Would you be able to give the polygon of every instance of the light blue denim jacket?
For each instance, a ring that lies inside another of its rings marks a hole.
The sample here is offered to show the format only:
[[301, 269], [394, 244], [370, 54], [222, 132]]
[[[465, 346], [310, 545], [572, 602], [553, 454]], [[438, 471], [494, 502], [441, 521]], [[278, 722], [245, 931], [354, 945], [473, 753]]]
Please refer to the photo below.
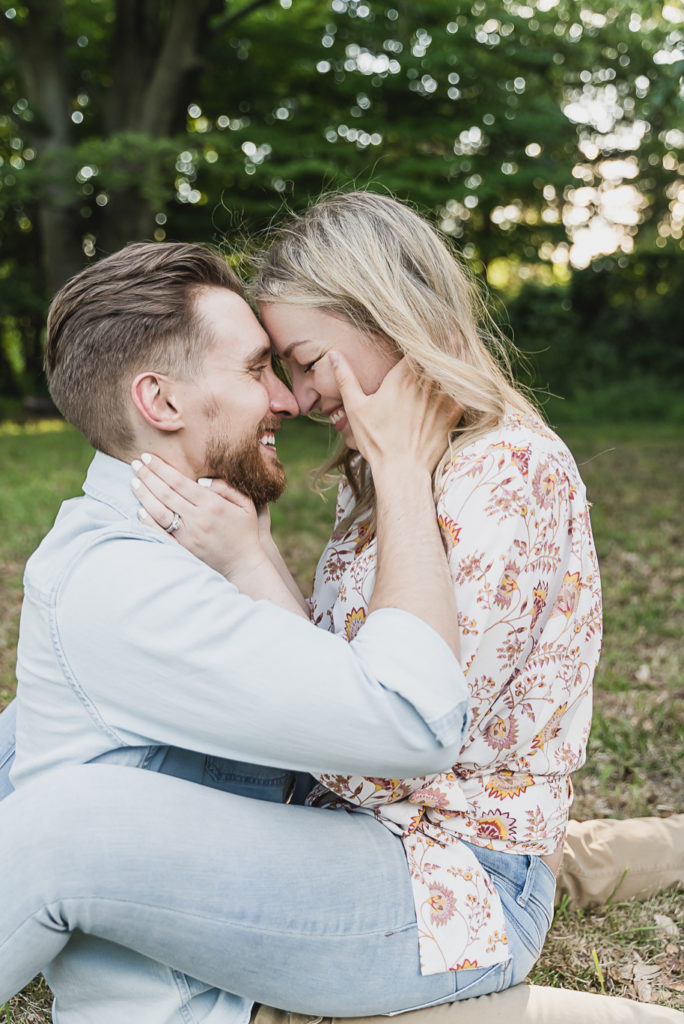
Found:
[[15, 700], [0, 715], [0, 801], [13, 790], [9, 776], [14, 762], [15, 748], [16, 706]]
[[[374, 612], [351, 644], [266, 601], [254, 602], [173, 540], [139, 524], [129, 465], [97, 452], [84, 483], [85, 496], [64, 502], [53, 528], [27, 563], [18, 652], [17, 752], [11, 778], [15, 786], [57, 765], [107, 760], [159, 770], [172, 747], [235, 760], [297, 770], [333, 771], [395, 777], [418, 775], [444, 769], [456, 761], [469, 705], [463, 672], [448, 646], [430, 627], [402, 610], [384, 609]], [[172, 772], [197, 778], [198, 767]]]
[[[399, 778], [443, 770], [456, 760], [469, 710], [465, 680], [455, 657], [441, 638], [419, 619], [393, 608], [374, 612], [351, 644], [267, 602], [254, 602], [171, 539], [139, 524], [129, 465], [97, 452], [84, 485], [85, 496], [64, 502], [53, 528], [27, 564], [18, 651], [16, 702], [0, 716], [0, 797], [29, 780], [60, 765], [106, 761], [161, 771], [220, 788], [281, 801], [294, 771], [338, 771]], [[149, 992], [158, 1019], [243, 1024], [249, 1017], [251, 1000], [215, 990], [107, 943], [83, 937], [57, 957], [46, 974], [56, 993], [55, 1019], [72, 1022], [98, 1002], [101, 1020], [120, 1019], [122, 992], [130, 993], [126, 1019], [144, 1020], [143, 992]], [[8, 778], [13, 756], [16, 712], [16, 761]]]

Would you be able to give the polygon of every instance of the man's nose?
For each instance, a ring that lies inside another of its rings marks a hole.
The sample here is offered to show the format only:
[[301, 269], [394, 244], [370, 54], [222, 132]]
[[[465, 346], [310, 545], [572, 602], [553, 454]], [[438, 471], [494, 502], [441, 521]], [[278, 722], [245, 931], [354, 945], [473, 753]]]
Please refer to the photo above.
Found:
[[271, 391], [270, 407], [272, 412], [286, 416], [297, 416], [300, 410], [295, 396], [284, 383], [275, 377], [275, 383]]

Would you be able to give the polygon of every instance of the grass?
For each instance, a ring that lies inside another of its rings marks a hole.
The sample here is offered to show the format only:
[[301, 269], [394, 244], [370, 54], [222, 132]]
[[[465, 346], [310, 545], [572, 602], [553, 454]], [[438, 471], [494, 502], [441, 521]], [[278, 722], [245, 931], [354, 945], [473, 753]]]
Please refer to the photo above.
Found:
[[684, 959], [681, 940], [684, 923], [684, 910], [681, 892], [669, 891], [643, 902], [614, 903], [591, 911], [574, 910], [567, 905], [558, 908], [540, 960], [533, 971], [531, 980], [535, 983], [626, 997], [682, 1009], [684, 1005]]
[[[672, 813], [684, 811], [684, 690], [681, 643], [684, 602], [684, 547], [681, 509], [684, 505], [684, 455], [680, 429], [675, 423], [584, 422], [575, 414], [565, 427], [557, 425], [580, 464], [593, 507], [593, 523], [604, 583], [606, 635], [596, 686], [596, 709], [586, 766], [575, 776], [574, 816], [578, 818]], [[641, 903], [615, 903], [591, 912], [560, 906], [533, 980], [538, 983], [629, 996], [684, 1010], [684, 900], [680, 892], [668, 892]], [[14, 693], [14, 659], [24, 562], [51, 524], [62, 499], [78, 494], [92, 452], [76, 433], [60, 423], [40, 422], [20, 427], [10, 423], [0, 424], [0, 687], [0, 707]], [[304, 590], [309, 588], [315, 562], [329, 531], [333, 508], [331, 495], [323, 499], [311, 493], [308, 470], [325, 456], [329, 439], [326, 429], [299, 420], [286, 426], [279, 446], [291, 479], [286, 497], [273, 511], [274, 534]], [[38, 981], [0, 1010], [0, 1019], [16, 1024], [48, 1024], [50, 996]]]
[[684, 613], [684, 551], [681, 509], [684, 498], [684, 450], [679, 429], [665, 424], [627, 425], [613, 427], [609, 436], [602, 427], [598, 438], [591, 427], [574, 427], [568, 439], [579, 463], [593, 504], [592, 517], [604, 587], [605, 607], [605, 639], [597, 681], [596, 710], [586, 766], [576, 777], [575, 814], [579, 817], [610, 815], [622, 817], [683, 810], [684, 713], [681, 642]]

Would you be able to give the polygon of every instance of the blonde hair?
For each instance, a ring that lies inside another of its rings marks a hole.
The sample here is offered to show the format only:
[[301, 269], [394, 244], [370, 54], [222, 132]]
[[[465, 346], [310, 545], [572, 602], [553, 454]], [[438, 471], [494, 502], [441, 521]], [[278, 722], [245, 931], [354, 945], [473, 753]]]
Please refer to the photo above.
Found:
[[[524, 394], [513, 384], [508, 353], [509, 345], [495, 326], [471, 276], [437, 231], [412, 209], [387, 195], [360, 191], [329, 194], [279, 228], [274, 242], [256, 257], [256, 273], [249, 288], [254, 303], [281, 302], [316, 308], [348, 321], [368, 335], [378, 336], [406, 358], [417, 376], [453, 398], [465, 410], [460, 422], [445, 443], [445, 454], [434, 474], [437, 480], [452, 454], [499, 424], [508, 407], [525, 415], [537, 414]], [[354, 519], [374, 518], [374, 491], [368, 465], [343, 443], [319, 472], [343, 469], [355, 495]]]

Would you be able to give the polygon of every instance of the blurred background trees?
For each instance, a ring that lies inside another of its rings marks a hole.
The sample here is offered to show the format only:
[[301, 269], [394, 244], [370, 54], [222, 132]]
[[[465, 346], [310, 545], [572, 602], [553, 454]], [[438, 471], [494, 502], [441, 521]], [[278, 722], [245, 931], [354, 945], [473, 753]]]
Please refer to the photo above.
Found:
[[233, 241], [266, 228], [286, 205], [298, 209], [323, 189], [339, 186], [387, 188], [433, 218], [502, 301], [498, 315], [536, 367], [537, 383], [565, 395], [616, 385], [630, 407], [647, 392], [664, 409], [684, 376], [684, 317], [679, 297], [684, 281], [684, 11], [680, 2], [597, 0], [468, 0], [76, 0], [0, 0], [0, 391], [18, 394], [41, 390], [41, 340], [46, 305], [57, 286], [85, 263], [138, 238]]

